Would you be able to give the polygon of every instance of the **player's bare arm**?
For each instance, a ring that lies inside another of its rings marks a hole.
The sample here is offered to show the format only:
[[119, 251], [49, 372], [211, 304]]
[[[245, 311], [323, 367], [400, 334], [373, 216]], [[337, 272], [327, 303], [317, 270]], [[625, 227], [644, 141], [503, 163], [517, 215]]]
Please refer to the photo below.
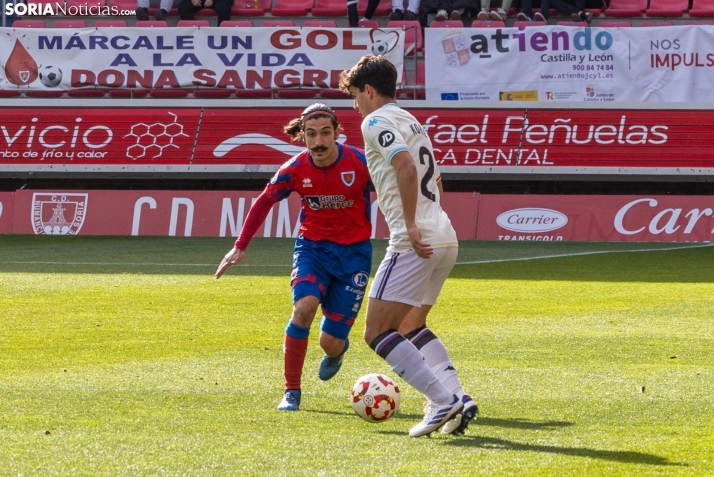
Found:
[[431, 246], [421, 241], [421, 234], [417, 226], [415, 218], [418, 195], [418, 174], [411, 154], [406, 151], [400, 151], [392, 159], [391, 163], [395, 170], [398, 186], [403, 207], [403, 215], [411, 244], [418, 256], [422, 258], [428, 258], [433, 254], [433, 250]]
[[215, 274], [215, 279], [219, 279], [230, 266], [235, 265], [239, 263], [244, 259], [245, 255], [245, 251], [234, 247], [224, 256]]

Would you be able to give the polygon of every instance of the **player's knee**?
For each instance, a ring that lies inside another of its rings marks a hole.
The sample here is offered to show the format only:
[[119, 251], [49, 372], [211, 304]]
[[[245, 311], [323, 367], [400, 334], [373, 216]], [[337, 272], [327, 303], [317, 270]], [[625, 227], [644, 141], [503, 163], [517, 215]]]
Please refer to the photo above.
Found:
[[320, 338], [320, 345], [324, 352], [329, 356], [333, 357], [339, 355], [343, 351], [345, 344], [345, 340], [341, 339], [325, 333], [321, 333]]
[[307, 301], [303, 301], [301, 300], [294, 304], [292, 318], [293, 322], [298, 325], [304, 327], [310, 327], [315, 316], [317, 309], [318, 303], [313, 304]]

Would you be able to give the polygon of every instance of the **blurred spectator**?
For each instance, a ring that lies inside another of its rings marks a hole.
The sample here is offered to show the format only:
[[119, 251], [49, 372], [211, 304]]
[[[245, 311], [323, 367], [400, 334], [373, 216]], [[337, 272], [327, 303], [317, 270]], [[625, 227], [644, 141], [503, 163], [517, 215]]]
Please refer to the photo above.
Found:
[[149, 20], [149, 7], [158, 7], [158, 8], [155, 14], [155, 19], [160, 21], [165, 20], [170, 10], [174, 7], [174, 3], [178, 4], [178, 0], [137, 0], [138, 7], [136, 11], [137, 19], [140, 20]]
[[490, 19], [494, 21], [505, 21], [512, 2], [512, 0], [502, 0], [500, 3], [500, 7], [498, 7], [497, 11], [490, 11], [491, 0], [481, 0], [481, 10], [478, 14], [477, 19], [483, 21]]
[[389, 18], [392, 21], [404, 20], [411, 21], [418, 20], [420, 7], [420, 0], [408, 0], [408, 5], [405, 14], [402, 0], [392, 0], [392, 8], [393, 10]]
[[[358, 27], [359, 20], [358, 19], [358, 0], [348, 0], [347, 3], [348, 21], [350, 27]], [[363, 19], [364, 20], [371, 20], [379, 4], [380, 4], [380, 0], [369, 0]]]
[[585, 21], [590, 24], [592, 17], [592, 13], [585, 11], [585, 0], [574, 0], [574, 4], [565, 0], [541, 0], [541, 7], [540, 12], [532, 13], [532, 0], [522, 0], [522, 13], [519, 13], [517, 20], [526, 21], [530, 20], [543, 21], [547, 22], [550, 8], [551, 6], [560, 11], [571, 14], [573, 21]]
[[427, 18], [429, 14], [436, 12], [435, 20], [440, 21], [445, 21], [449, 19], [454, 20], [460, 20], [462, 15], [467, 7], [471, 6], [472, 0], [424, 0], [421, 2], [422, 14], [422, 24], [428, 24]]
[[211, 8], [215, 10], [217, 14], [217, 25], [219, 26], [223, 21], [230, 20], [232, 5], [233, 7], [234, 0], [181, 0], [178, 7], [181, 20], [195, 20], [194, 13], [203, 8]]

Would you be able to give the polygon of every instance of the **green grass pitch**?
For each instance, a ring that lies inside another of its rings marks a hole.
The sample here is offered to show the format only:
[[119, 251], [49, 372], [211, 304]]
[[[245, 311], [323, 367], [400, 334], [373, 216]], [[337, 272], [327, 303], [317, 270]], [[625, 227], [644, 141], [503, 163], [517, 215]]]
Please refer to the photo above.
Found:
[[[465, 387], [480, 405], [481, 415], [465, 435], [410, 439], [407, 430], [422, 418], [423, 398], [401, 380], [401, 413], [383, 424], [367, 424], [353, 414], [347, 395], [357, 377], [370, 372], [394, 373], [361, 340], [364, 312], [356, 324], [351, 348], [340, 373], [326, 384], [317, 378], [320, 353], [315, 323], [304, 371], [302, 411], [293, 414], [275, 410], [282, 393], [282, 334], [291, 310], [289, 280], [292, 239], [254, 239], [245, 262], [216, 282], [212, 274], [233, 240], [183, 238], [0, 236], [0, 476], [251, 476], [456, 475], [513, 476], [714, 475], [714, 247], [692, 244], [530, 243], [462, 242], [459, 260], [430, 318], [430, 326], [447, 345]], [[382, 259], [385, 242], [375, 242], [375, 265]]]

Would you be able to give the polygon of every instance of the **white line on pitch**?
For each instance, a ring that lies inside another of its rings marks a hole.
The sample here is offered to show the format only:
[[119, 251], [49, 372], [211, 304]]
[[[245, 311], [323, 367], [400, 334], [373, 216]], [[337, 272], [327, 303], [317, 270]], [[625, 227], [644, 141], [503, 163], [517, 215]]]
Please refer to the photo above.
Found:
[[482, 260], [463, 262], [457, 262], [456, 265], [486, 264], [493, 263], [534, 260], [556, 258], [562, 258], [600, 254], [617, 253], [655, 252], [660, 251], [669, 251], [687, 249], [709, 247], [714, 246], [714, 243], [708, 243], [704, 244], [690, 245], [663, 248], [634, 249], [632, 250], [608, 250], [598, 251], [580, 252], [565, 254], [546, 255], [529, 257], [502, 259]]

